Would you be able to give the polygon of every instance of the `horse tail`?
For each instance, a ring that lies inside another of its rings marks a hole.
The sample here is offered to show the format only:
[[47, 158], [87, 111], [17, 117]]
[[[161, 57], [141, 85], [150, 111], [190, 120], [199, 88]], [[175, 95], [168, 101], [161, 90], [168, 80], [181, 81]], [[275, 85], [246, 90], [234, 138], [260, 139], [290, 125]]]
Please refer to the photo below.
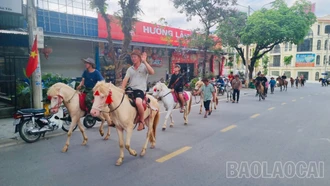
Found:
[[158, 110], [157, 113], [154, 118], [153, 123], [152, 129], [153, 129], [152, 133], [150, 133], [149, 139], [150, 143], [151, 143], [155, 142], [156, 136], [157, 125], [158, 125], [160, 117], [160, 113]]
[[192, 104], [192, 94], [190, 94], [189, 104], [188, 109], [188, 115], [190, 113]]

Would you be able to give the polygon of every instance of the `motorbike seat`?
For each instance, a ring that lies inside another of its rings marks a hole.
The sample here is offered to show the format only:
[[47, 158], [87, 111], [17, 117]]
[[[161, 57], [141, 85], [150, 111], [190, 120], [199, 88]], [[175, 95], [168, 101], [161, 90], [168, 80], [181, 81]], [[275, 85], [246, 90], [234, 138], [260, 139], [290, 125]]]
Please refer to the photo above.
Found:
[[43, 109], [39, 109], [29, 108], [27, 109], [20, 109], [21, 112], [26, 113], [34, 114], [43, 113], [47, 110]]

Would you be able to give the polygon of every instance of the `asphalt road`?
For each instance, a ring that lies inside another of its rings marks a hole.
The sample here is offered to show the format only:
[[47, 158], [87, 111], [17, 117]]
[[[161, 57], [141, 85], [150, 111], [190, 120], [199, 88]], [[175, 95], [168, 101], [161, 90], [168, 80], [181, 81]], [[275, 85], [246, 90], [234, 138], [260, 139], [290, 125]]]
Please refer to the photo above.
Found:
[[[274, 95], [269, 94], [265, 101], [259, 101], [253, 94], [241, 97], [240, 103], [232, 103], [220, 102], [218, 108], [210, 117], [206, 118], [198, 114], [198, 107], [194, 106], [189, 118], [189, 124], [184, 127], [182, 115], [177, 110], [173, 113], [175, 121], [175, 128], [169, 128], [164, 132], [160, 130], [165, 116], [163, 112], [157, 131], [157, 143], [155, 149], [148, 149], [144, 157], [131, 157], [125, 149], [124, 163], [120, 167], [114, 166], [119, 154], [118, 140], [116, 132], [112, 128], [110, 140], [105, 141], [99, 136], [97, 127], [86, 131], [89, 138], [87, 146], [81, 146], [82, 138], [79, 132], [74, 132], [69, 149], [67, 153], [60, 153], [67, 136], [60, 136], [30, 144], [23, 144], [0, 149], [0, 186], [86, 186], [107, 185], [170, 186], [174, 185], [181, 186], [187, 185], [192, 186], [198, 185], [205, 186], [225, 185], [272, 186], [287, 185], [294, 186], [329, 185], [330, 179], [330, 133], [329, 118], [330, 102], [329, 98], [330, 87], [322, 87], [318, 84], [308, 84], [304, 87], [298, 89], [288, 88], [288, 92], [281, 92], [277, 89]], [[134, 131], [131, 143], [131, 147], [139, 153], [144, 142], [146, 130], [142, 132]], [[298, 167], [298, 162], [307, 165], [304, 175], [301, 171], [294, 171], [294, 178], [287, 178], [290, 174], [289, 162]], [[250, 177], [253, 171], [249, 171], [249, 166], [252, 167], [252, 162], [266, 166], [262, 171], [254, 171], [254, 177]], [[225, 165], [239, 165], [236, 169]]]

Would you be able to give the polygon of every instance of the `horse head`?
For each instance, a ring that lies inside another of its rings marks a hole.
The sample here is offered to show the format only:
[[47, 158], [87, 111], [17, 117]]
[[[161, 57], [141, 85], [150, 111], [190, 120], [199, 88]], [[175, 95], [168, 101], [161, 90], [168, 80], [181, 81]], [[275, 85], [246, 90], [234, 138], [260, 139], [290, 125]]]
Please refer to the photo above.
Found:
[[165, 84], [160, 82], [157, 82], [155, 86], [154, 86], [152, 90], [153, 90], [153, 94], [152, 95], [157, 98], [158, 97], [162, 96], [166, 93], [164, 92], [169, 90]]
[[[50, 112], [54, 114], [57, 113], [61, 105], [64, 100], [65, 95], [62, 89], [64, 87], [70, 87], [63, 83], [56, 83], [49, 88], [47, 92], [48, 99], [50, 100]], [[71, 86], [70, 88], [72, 89]]]
[[[93, 117], [99, 117], [101, 113], [101, 109], [106, 105], [110, 105], [113, 101], [112, 98], [111, 83], [106, 83], [105, 81], [100, 81], [94, 86], [93, 90], [94, 100], [92, 107], [91, 112], [90, 112]], [[110, 86], [108, 85], [110, 84]]]

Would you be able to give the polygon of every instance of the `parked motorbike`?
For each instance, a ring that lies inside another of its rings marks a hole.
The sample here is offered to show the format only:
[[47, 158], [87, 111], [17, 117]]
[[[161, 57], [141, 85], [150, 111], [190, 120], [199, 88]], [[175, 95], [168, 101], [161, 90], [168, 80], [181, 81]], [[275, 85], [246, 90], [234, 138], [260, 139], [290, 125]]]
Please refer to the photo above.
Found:
[[[60, 129], [65, 130], [63, 131], [68, 132], [70, 127], [71, 122], [71, 118], [69, 114], [67, 109], [62, 105], [59, 109], [58, 113], [47, 116], [45, 116], [45, 109], [22, 109], [18, 110], [14, 115], [14, 120], [13, 124], [15, 127], [15, 133], [19, 132], [20, 137], [27, 143], [32, 143], [38, 141], [42, 135], [44, 137], [46, 132], [54, 131]], [[77, 128], [77, 124], [73, 130], [73, 131]]]

